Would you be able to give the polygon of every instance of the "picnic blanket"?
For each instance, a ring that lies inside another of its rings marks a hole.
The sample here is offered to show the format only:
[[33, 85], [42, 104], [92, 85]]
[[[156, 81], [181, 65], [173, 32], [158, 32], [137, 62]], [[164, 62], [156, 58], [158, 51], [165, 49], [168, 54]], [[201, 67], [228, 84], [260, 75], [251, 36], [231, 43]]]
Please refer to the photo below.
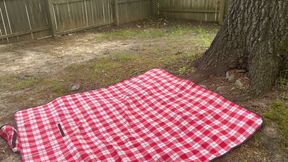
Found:
[[248, 138], [262, 125], [261, 117], [229, 101], [217, 94], [203, 88], [190, 81], [178, 78], [161, 69], [153, 69], [143, 74], [102, 89], [60, 97], [45, 105], [20, 111], [15, 114], [17, 126], [17, 149], [20, 153], [23, 161], [35, 161], [39, 162], [56, 161], [151, 161], [209, 161], [218, 157], [244, 142]]

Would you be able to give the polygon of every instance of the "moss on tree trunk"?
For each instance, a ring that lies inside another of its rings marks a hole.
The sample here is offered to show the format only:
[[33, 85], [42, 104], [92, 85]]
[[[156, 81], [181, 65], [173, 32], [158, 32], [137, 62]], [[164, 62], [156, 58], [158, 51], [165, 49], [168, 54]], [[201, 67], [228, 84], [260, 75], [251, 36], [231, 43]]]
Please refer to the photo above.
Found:
[[251, 92], [256, 95], [262, 94], [272, 88], [281, 70], [287, 68], [288, 52], [288, 0], [275, 0], [271, 1], [265, 0], [233, 0], [231, 4], [229, 12], [222, 27], [218, 33], [211, 46], [205, 53], [204, 55], [195, 62], [199, 71], [207, 75], [214, 74], [224, 74], [227, 70], [235, 68], [248, 69], [251, 80]]

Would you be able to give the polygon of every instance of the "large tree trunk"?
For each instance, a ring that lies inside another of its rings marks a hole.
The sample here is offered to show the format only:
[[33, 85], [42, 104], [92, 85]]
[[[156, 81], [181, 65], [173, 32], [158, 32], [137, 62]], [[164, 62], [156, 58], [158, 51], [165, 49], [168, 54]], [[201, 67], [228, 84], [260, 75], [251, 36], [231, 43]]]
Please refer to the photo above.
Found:
[[254, 94], [258, 95], [270, 89], [274, 84], [279, 74], [280, 70], [287, 66], [288, 46], [288, 0], [233, 0], [231, 4], [229, 12], [222, 27], [210, 47], [201, 58], [196, 61], [196, 65], [199, 71], [207, 75], [214, 74], [223, 74], [228, 70], [234, 68], [246, 68], [249, 72], [251, 83], [251, 89]]

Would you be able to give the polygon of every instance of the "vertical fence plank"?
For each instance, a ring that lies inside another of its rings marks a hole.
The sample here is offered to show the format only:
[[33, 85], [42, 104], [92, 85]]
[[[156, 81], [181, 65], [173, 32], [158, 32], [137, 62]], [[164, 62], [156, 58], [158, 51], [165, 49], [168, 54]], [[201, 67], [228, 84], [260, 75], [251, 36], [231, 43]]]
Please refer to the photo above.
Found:
[[[8, 35], [7, 32], [6, 26], [3, 14], [1, 7], [0, 9], [0, 13], [3, 25], [4, 31], [6, 36]], [[6, 39], [9, 44], [9, 39], [7, 36]]]
[[55, 37], [56, 35], [56, 27], [55, 20], [56, 22], [54, 7], [51, 0], [47, 0], [47, 4], [46, 2], [48, 9], [48, 11], [49, 15], [48, 13], [49, 21], [50, 25], [49, 25], [50, 27], [52, 36]]
[[28, 23], [30, 32], [31, 34], [31, 38], [34, 39], [34, 35], [32, 29], [32, 27], [30, 19], [30, 15], [28, 11], [27, 4], [27, 0], [24, 0], [24, 4], [27, 18]]
[[219, 5], [218, 1], [219, 0], [215, 1], [214, 0], [214, 5], [213, 3], [215, 11], [217, 11], [217, 14], [215, 14], [215, 23], [218, 19], [219, 22], [219, 8], [218, 3]]
[[119, 26], [120, 22], [119, 21], [119, 5], [118, 0], [114, 0], [114, 13], [116, 25]]
[[[11, 33], [13, 33], [11, 26], [9, 14], [7, 8], [6, 4], [6, 0], [3, 0], [4, 7], [6, 14], [7, 19], [10, 32]], [[3, 19], [3, 21], [4, 21], [4, 20]]]
[[222, 25], [224, 21], [224, 18], [225, 14], [224, 16], [225, 10], [225, 0], [219, 0], [219, 6], [220, 4], [219, 9], [220, 7], [219, 12], [219, 24], [221, 24]]
[[87, 9], [87, 3], [86, 5], [87, 1], [85, 0], [84, 1], [85, 15], [86, 21], [86, 25], [89, 26], [88, 12]]

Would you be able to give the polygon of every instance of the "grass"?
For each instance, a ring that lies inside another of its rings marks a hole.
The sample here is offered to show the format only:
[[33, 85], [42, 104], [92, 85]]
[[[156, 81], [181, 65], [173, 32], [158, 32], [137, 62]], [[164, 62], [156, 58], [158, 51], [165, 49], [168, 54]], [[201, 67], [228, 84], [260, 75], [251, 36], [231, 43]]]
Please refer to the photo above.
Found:
[[279, 95], [279, 99], [274, 102], [271, 106], [271, 110], [263, 114], [265, 120], [268, 125], [271, 125], [273, 122], [277, 128], [278, 132], [280, 132], [280, 134], [281, 142], [277, 145], [279, 145], [279, 150], [282, 151], [288, 148], [288, 107], [287, 103], [288, 99], [288, 76], [286, 72], [285, 74], [281, 73], [276, 85], [280, 94]]
[[287, 103], [288, 99], [288, 73], [286, 72], [281, 72], [281, 73], [276, 85], [280, 94], [279, 95], [279, 100], [276, 101], [272, 104], [271, 109], [269, 112], [264, 113], [264, 117], [266, 120], [268, 124], [275, 123], [277, 128], [280, 133], [281, 138], [281, 142], [277, 145], [279, 145], [279, 150], [283, 152], [283, 150], [287, 150], [288, 146], [288, 107]]
[[272, 109], [271, 111], [264, 114], [264, 116], [267, 121], [276, 123], [279, 131], [280, 132], [282, 137], [286, 140], [288, 140], [288, 106], [282, 101], [277, 101], [272, 105]]
[[180, 68], [179, 69], [178, 71], [179, 75], [184, 76], [188, 74], [192, 71], [193, 71], [191, 67], [185, 66], [184, 66]]
[[44, 78], [31, 76], [21, 80], [14, 76], [7, 77], [3, 82], [8, 83], [4, 88], [14, 91], [23, 90], [35, 87], [37, 88], [42, 87], [37, 93], [41, 96], [49, 94], [55, 97], [66, 95], [72, 93], [76, 93], [71, 90], [71, 86], [74, 84], [80, 84], [81, 88], [77, 91], [85, 91], [105, 87], [139, 74], [154, 68], [163, 68], [174, 74], [184, 77], [192, 70], [188, 65], [192, 62], [194, 58], [193, 53], [169, 54], [156, 53], [143, 55], [129, 52], [117, 52], [115, 51], [107, 56], [91, 60], [82, 64], [72, 64], [59, 73], [53, 76]]
[[[186, 54], [178, 55], [164, 55], [160, 53], [154, 54], [139, 55], [134, 53], [116, 53], [118, 52], [112, 54], [108, 57], [96, 59], [90, 61], [84, 64], [79, 65], [75, 64], [70, 66], [65, 69], [70, 75], [70, 78], [81, 78], [84, 80], [89, 81], [95, 83], [100, 87], [107, 86], [128, 78], [139, 74], [151, 69], [156, 68], [164, 68], [169, 69], [173, 72], [181, 75], [185, 75], [180, 71], [179, 73], [177, 70], [182, 67], [184, 62], [183, 60], [187, 60], [191, 58], [191, 56]], [[186, 67], [186, 71], [188, 71], [189, 67]], [[192, 59], [188, 61], [193, 61]]]
[[[200, 42], [198, 43], [203, 45], [203, 46], [208, 48], [210, 46], [211, 42], [211, 31], [210, 31], [207, 30], [207, 29], [199, 27], [198, 27], [195, 29], [197, 40]], [[212, 32], [216, 32], [214, 31], [212, 31]]]
[[197, 38], [198, 43], [203, 45], [203, 46], [207, 47], [210, 45], [211, 41], [211, 37], [214, 38], [215, 34], [218, 29], [218, 27], [212, 26], [193, 26], [179, 25], [175, 25], [177, 26], [172, 26], [161, 28], [148, 28], [144, 29], [140, 28], [129, 28], [118, 30], [114, 30], [110, 32], [104, 32], [100, 34], [97, 38], [97, 42], [110, 41], [117, 40], [138, 39], [150, 39], [159, 38], [172, 39], [176, 39], [180, 37], [190, 35], [191, 37], [195, 37], [196, 40]]
[[[91, 43], [100, 43], [105, 41], [126, 40], [137, 40], [139, 41], [152, 39], [154, 43], [162, 42], [161, 46], [152, 46], [144, 45], [140, 49], [142, 50], [111, 50], [107, 55], [79, 64], [72, 64], [52, 76], [36, 76], [26, 77], [23, 79], [18, 79], [17, 76], [8, 76], [0, 80], [0, 88], [10, 91], [14, 91], [30, 89], [33, 91], [33, 94], [37, 93], [36, 99], [33, 95], [34, 100], [45, 99], [45, 97], [53, 98], [69, 94], [108, 86], [142, 73], [154, 68], [162, 68], [174, 74], [184, 78], [189, 77], [189, 73], [193, 71], [191, 64], [197, 54], [202, 53], [209, 45], [212, 41], [218, 29], [218, 26], [175, 25], [177, 26], [135, 28], [129, 28], [115, 29], [109, 32], [103, 32], [90, 39]], [[80, 84], [80, 89], [76, 91], [72, 91], [71, 88], [73, 84]], [[24, 95], [20, 96], [22, 101], [30, 95]], [[181, 47], [189, 47], [189, 49], [184, 49]], [[142, 51], [143, 47], [146, 51]]]
[[56, 95], [57, 96], [62, 96], [70, 93], [68, 85], [66, 85], [64, 81], [59, 80], [55, 79], [46, 79], [44, 80], [40, 83], [38, 84], [45, 85], [46, 85], [48, 90], [52, 92], [49, 93]]
[[288, 71], [284, 71], [280, 73], [280, 76], [278, 80], [277, 81], [277, 85], [278, 89], [280, 92], [280, 98], [283, 100], [288, 101]]
[[34, 77], [28, 77], [30, 78], [25, 78], [27, 79], [17, 81], [14, 87], [15, 87], [15, 90], [21, 90], [31, 87], [36, 84], [42, 81], [41, 80], [41, 79]]
[[16, 91], [22, 90], [33, 87], [36, 84], [40, 83], [42, 79], [34, 76], [30, 76], [22, 78], [18, 78], [17, 76], [11, 75], [13, 76], [9, 76], [1, 77], [0, 81], [1, 85], [0, 87], [2, 90], [2, 88], [11, 90]]
[[[92, 89], [96, 89], [108, 86], [142, 73], [154, 68], [163, 68], [177, 75], [184, 77], [191, 71], [191, 68], [186, 64], [193, 61], [191, 54], [187, 54], [185, 53], [178, 55], [173, 54], [169, 55], [164, 55], [160, 53], [143, 55], [139, 55], [134, 53], [115, 52], [106, 57], [95, 59], [84, 63], [86, 64], [75, 64], [71, 65], [64, 69], [64, 71], [55, 78], [51, 79], [47, 79], [43, 82], [38, 84], [44, 84], [49, 87], [47, 91], [51, 91], [55, 96], [60, 96], [72, 93], [70, 89], [72, 83], [80, 83], [81, 87], [80, 91], [86, 91]], [[60, 83], [59, 80], [63, 80]]]
[[97, 38], [98, 42], [108, 41], [119, 40], [136, 39], [147, 39], [163, 37], [165, 36], [165, 32], [163, 30], [154, 28], [155, 29], [139, 29], [131, 28], [132, 29], [113, 30], [115, 31], [101, 33]]

